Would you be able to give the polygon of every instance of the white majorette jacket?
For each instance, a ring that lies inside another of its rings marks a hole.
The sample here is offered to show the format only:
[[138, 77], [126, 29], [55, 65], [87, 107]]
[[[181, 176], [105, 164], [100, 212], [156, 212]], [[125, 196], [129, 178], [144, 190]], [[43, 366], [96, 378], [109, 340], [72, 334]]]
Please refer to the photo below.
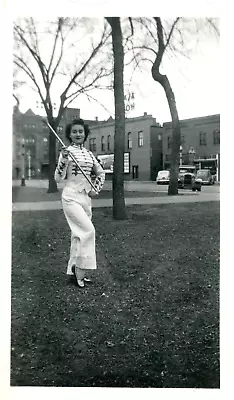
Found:
[[[70, 156], [64, 159], [61, 152], [55, 172], [55, 180], [58, 182], [66, 178], [67, 182], [66, 187], [72, 188], [79, 192], [86, 191], [84, 192], [89, 193], [92, 189], [90, 184], [82, 174]], [[97, 160], [91, 151], [87, 150], [83, 145], [75, 145], [73, 144], [68, 147], [68, 149], [74, 156], [77, 160], [80, 166], [88, 177], [92, 177], [91, 176], [92, 171], [96, 177], [93, 183], [98, 194], [101, 190], [105, 180], [105, 173], [102, 167]]]

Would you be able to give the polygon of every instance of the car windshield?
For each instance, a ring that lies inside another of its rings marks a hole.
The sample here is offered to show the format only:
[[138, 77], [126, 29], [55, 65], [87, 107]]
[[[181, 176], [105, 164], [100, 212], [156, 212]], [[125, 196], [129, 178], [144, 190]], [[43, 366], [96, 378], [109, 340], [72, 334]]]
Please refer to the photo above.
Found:
[[159, 178], [164, 177], [168, 177], [169, 175], [169, 171], [165, 170], [166, 171], [160, 171], [158, 172], [158, 176]]
[[197, 174], [197, 176], [204, 177], [206, 177], [208, 175], [208, 171], [198, 171]]
[[194, 169], [190, 168], [180, 168], [179, 171], [179, 173], [186, 173], [186, 172], [190, 173], [194, 173]]

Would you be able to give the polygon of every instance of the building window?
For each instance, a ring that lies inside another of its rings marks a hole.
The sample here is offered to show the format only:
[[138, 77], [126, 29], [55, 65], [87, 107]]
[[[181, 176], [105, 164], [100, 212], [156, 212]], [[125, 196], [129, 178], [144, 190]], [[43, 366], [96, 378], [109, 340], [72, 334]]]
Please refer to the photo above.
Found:
[[107, 151], [110, 151], [111, 149], [111, 135], [108, 135], [107, 140]]
[[158, 140], [161, 141], [162, 139], [162, 138], [161, 134], [158, 134]]
[[48, 152], [49, 148], [48, 150], [48, 138], [44, 137], [43, 140], [43, 159], [46, 160], [47, 160], [49, 155]]
[[200, 132], [199, 136], [199, 140], [200, 146], [206, 146], [207, 142], [206, 141], [206, 132]]
[[128, 149], [132, 149], [132, 136], [131, 132], [128, 132]]
[[21, 141], [22, 140], [18, 139], [16, 141], [16, 150], [17, 156], [19, 154], [20, 156], [21, 150]]
[[35, 139], [31, 137], [29, 137], [25, 139], [25, 143], [30, 144], [31, 143], [35, 143]]
[[48, 132], [49, 130], [48, 125], [47, 127], [44, 123], [43, 126], [43, 132]]
[[90, 138], [89, 141], [89, 147], [90, 151], [94, 151], [95, 153], [96, 149], [96, 138]]
[[101, 151], [103, 151], [104, 153], [105, 149], [105, 138], [103, 135], [101, 138]]
[[214, 145], [219, 145], [220, 143], [220, 130], [214, 130], [213, 133], [213, 141]]
[[142, 147], [143, 145], [143, 131], [139, 131], [138, 134], [138, 147]]
[[170, 149], [171, 147], [171, 138], [172, 140], [171, 136], [168, 136], [167, 139], [167, 148]]
[[171, 155], [170, 154], [166, 154], [165, 157], [165, 161], [169, 162], [171, 158]]

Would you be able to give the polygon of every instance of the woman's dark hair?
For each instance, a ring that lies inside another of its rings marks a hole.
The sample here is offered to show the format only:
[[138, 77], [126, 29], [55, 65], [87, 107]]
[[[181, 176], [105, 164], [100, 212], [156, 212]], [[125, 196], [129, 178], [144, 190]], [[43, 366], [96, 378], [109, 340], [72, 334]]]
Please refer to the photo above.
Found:
[[83, 119], [74, 119], [73, 121], [66, 126], [65, 131], [65, 136], [71, 144], [72, 141], [70, 136], [71, 132], [72, 126], [77, 125], [82, 125], [84, 127], [84, 131], [85, 135], [84, 142], [85, 142], [90, 132], [88, 125], [86, 124], [85, 123]]

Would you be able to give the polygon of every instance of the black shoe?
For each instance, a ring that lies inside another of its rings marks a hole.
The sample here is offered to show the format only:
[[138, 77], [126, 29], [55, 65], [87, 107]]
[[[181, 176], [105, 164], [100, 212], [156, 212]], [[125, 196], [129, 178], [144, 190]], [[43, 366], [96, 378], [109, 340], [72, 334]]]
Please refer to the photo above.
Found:
[[84, 282], [91, 283], [92, 283], [92, 280], [86, 277], [84, 277]]
[[81, 288], [83, 288], [85, 286], [84, 281], [87, 279], [83, 278], [85, 279], [77, 279], [77, 277], [75, 271], [76, 266], [74, 265], [73, 264], [71, 270], [73, 274], [73, 278], [75, 278], [78, 286]]
[[79, 287], [83, 288], [85, 286], [84, 281], [85, 280], [81, 280], [77, 279], [77, 283]]

